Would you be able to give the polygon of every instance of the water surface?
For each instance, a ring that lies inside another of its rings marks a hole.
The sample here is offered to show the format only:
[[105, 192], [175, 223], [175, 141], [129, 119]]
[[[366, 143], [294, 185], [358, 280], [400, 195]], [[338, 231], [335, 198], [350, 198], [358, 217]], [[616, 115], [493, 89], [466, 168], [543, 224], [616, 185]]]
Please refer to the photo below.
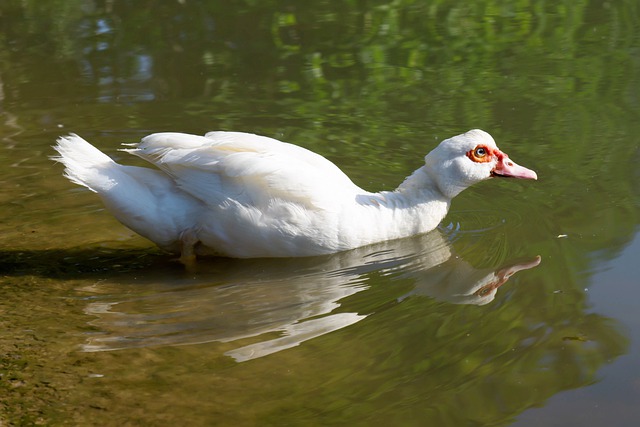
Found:
[[[0, 328], [0, 423], [63, 425], [373, 425], [632, 425], [640, 419], [638, 285], [639, 151], [640, 73], [637, 7], [624, 1], [520, 4], [388, 1], [335, 4], [321, 1], [283, 6], [276, 2], [170, 2], [10, 1], [0, 4], [0, 203]], [[515, 161], [538, 171], [539, 181], [490, 180], [460, 194], [440, 228], [429, 234], [323, 257], [294, 260], [203, 260], [190, 271], [112, 219], [93, 194], [66, 181], [50, 147], [61, 133], [77, 132], [120, 162], [141, 164], [118, 150], [120, 142], [135, 142], [148, 133], [167, 130], [199, 133], [217, 129], [255, 132], [301, 145], [329, 158], [367, 190], [392, 189], [421, 164], [423, 156], [441, 140], [472, 128], [486, 129]]]

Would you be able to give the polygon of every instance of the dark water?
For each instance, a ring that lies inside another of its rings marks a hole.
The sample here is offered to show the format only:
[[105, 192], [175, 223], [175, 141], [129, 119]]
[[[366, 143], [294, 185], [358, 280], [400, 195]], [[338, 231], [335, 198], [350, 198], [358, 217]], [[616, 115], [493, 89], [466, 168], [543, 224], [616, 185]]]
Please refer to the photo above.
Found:
[[[385, 2], [124, 1], [6, 0], [0, 7], [0, 288], [0, 424], [95, 425], [404, 425], [628, 426], [640, 420], [639, 234], [640, 13], [635, 2]], [[478, 127], [489, 131], [512, 159], [539, 172], [539, 182], [489, 181], [460, 194], [440, 229], [426, 235], [325, 257], [296, 260], [203, 260], [191, 271], [117, 223], [93, 194], [64, 180], [61, 167], [48, 160], [58, 135], [75, 131], [120, 161], [137, 163], [116, 148], [152, 132], [171, 130], [202, 134], [210, 130], [237, 130], [263, 134], [305, 146], [333, 160], [358, 184], [369, 190], [393, 189], [441, 139]]]

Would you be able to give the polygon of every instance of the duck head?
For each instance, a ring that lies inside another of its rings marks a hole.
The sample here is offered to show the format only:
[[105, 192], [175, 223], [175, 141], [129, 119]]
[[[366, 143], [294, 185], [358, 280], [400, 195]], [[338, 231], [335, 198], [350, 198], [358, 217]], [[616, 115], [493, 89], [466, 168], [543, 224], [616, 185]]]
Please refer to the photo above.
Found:
[[439, 189], [445, 196], [452, 198], [468, 187], [478, 182], [494, 177], [506, 177], [537, 180], [537, 175], [534, 171], [519, 165], [512, 161], [508, 156], [498, 148], [493, 138], [487, 132], [475, 129], [442, 141], [436, 148], [425, 157], [425, 163], [427, 172], [436, 183]]

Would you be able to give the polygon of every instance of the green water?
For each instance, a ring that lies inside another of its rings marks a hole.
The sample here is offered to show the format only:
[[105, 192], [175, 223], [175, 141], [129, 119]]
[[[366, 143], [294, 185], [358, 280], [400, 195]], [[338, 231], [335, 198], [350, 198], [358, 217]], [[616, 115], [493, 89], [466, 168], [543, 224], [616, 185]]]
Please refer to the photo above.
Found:
[[[640, 157], [640, 6], [636, 2], [418, 1], [157, 1], [3, 0], [0, 8], [0, 324], [0, 425], [176, 425], [629, 426], [640, 421], [639, 269]], [[332, 160], [367, 190], [394, 189], [440, 140], [473, 128], [486, 129], [515, 161], [538, 172], [539, 181], [490, 180], [460, 194], [440, 228], [426, 235], [325, 257], [296, 260], [203, 260], [191, 271], [122, 226], [105, 211], [95, 195], [64, 180], [50, 148], [60, 134], [76, 132], [121, 162], [141, 164], [117, 150], [121, 142], [135, 142], [148, 133], [170, 130], [202, 134], [213, 129], [256, 132], [307, 147]]]

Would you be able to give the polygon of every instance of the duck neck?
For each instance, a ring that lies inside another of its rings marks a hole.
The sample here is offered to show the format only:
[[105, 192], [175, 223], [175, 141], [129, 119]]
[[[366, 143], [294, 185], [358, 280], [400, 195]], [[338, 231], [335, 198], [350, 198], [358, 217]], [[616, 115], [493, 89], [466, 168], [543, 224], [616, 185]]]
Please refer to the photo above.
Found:
[[427, 202], [433, 200], [440, 200], [450, 202], [451, 198], [442, 191], [437, 181], [432, 175], [426, 166], [422, 166], [405, 179], [394, 192], [402, 198], [415, 201], [422, 201]]
[[402, 183], [396, 190], [362, 195], [359, 202], [382, 235], [379, 240], [401, 238], [433, 230], [447, 214], [451, 199], [443, 195], [424, 167], [417, 170]]

